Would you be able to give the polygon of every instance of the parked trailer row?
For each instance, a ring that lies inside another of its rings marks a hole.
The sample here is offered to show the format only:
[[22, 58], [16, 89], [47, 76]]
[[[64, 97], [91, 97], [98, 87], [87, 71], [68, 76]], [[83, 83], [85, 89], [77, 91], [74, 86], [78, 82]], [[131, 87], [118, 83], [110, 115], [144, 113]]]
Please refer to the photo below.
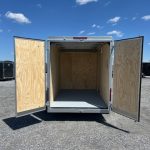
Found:
[[13, 79], [14, 77], [14, 62], [10, 61], [0, 61], [0, 80]]
[[143, 64], [142, 69], [143, 67], [142, 72], [144, 75], [145, 76], [150, 76], [150, 62], [143, 62], [142, 66]]

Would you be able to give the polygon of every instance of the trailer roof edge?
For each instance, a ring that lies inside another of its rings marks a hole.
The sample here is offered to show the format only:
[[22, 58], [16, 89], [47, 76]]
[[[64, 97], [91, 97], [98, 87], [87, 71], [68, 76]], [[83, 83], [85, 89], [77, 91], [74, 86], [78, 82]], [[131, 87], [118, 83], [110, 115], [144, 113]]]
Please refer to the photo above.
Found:
[[112, 41], [113, 40], [112, 36], [52, 36], [48, 37], [48, 40], [51, 41], [77, 41], [82, 40], [83, 37], [83, 41], [84, 40], [88, 42], [89, 41], [93, 42], [91, 41], [95, 42], [93, 41]]

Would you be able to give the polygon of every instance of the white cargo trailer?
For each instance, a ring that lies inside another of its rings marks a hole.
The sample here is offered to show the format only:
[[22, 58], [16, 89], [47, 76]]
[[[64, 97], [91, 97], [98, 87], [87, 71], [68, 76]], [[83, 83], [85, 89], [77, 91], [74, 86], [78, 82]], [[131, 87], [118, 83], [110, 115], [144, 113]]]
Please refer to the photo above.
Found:
[[[20, 116], [47, 109], [46, 110], [50, 113], [110, 113], [111, 110], [130, 118], [139, 121], [140, 117], [140, 103], [141, 81], [141, 67], [143, 47], [143, 36], [139, 37], [115, 41], [109, 36], [105, 37], [49, 37], [47, 41], [18, 37], [14, 38], [15, 45], [16, 91], [16, 115]], [[47, 76], [45, 73], [45, 61], [47, 64]], [[112, 63], [113, 65], [113, 79], [112, 76]]]

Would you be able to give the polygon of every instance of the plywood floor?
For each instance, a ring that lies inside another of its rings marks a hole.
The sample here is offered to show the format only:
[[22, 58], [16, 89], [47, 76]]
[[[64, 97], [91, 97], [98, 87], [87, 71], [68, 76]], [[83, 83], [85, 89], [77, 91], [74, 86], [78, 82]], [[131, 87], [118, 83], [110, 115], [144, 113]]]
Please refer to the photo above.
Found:
[[58, 94], [55, 99], [55, 101], [51, 103], [51, 107], [74, 107], [91, 108], [107, 108], [107, 106], [100, 96], [98, 92], [95, 90], [60, 90]]

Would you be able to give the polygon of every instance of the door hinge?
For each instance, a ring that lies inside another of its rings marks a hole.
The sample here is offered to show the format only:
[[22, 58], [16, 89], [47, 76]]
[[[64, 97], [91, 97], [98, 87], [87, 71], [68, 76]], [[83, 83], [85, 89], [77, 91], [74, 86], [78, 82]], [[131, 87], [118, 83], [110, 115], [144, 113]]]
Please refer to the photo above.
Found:
[[115, 47], [116, 46], [112, 46], [111, 49], [111, 54], [112, 54]]
[[112, 109], [112, 104], [113, 103], [109, 102], [108, 107], [109, 111], [113, 110]]
[[46, 106], [49, 106], [50, 102], [48, 100], [46, 103]]

